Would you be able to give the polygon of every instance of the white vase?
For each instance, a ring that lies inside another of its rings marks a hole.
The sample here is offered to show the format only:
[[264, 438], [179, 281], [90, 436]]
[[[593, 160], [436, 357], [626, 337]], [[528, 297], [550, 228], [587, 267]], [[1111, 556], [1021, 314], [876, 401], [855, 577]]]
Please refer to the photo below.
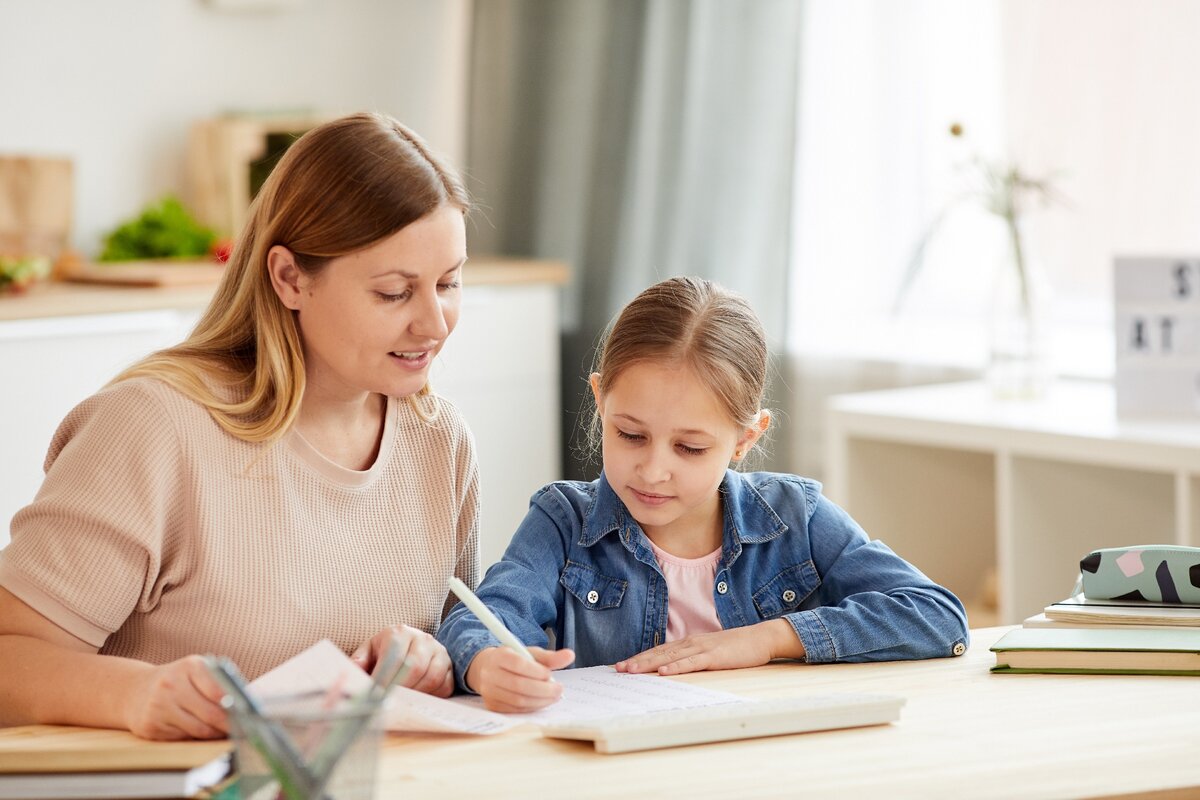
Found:
[[1019, 226], [1005, 225], [1007, 234], [996, 264], [989, 319], [987, 380], [995, 398], [1007, 400], [1037, 400], [1046, 394], [1052, 381], [1049, 322], [1050, 287], [1036, 258], [1031, 257]]

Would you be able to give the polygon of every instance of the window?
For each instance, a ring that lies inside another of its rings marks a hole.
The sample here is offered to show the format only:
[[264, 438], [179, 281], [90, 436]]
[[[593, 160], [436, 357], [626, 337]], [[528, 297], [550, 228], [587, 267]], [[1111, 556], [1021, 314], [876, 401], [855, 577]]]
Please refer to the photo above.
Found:
[[[1037, 211], [1026, 220], [1029, 247], [1053, 285], [1053, 345], [1059, 374], [1103, 376], [1112, 374], [1111, 263], [1116, 254], [1200, 255], [1200, 182], [1190, 179], [1200, 165], [1200, 108], [1194, 103], [1200, 78], [1200, 52], [1189, 44], [1200, 27], [1200, 6], [1113, 1], [1100, 7], [1082, 0], [1013, 4], [987, 0], [941, 0], [894, 4], [879, 0], [807, 4], [802, 59], [790, 345], [798, 353], [982, 367], [986, 357], [986, 324], [999, 222], [970, 204], [958, 204], [931, 242], [922, 270], [898, 315], [892, 312], [902, 273], [923, 231], [962, 188], [960, 167], [974, 155], [1012, 160], [1032, 175], [1053, 174], [1068, 203]], [[963, 123], [967, 136], [958, 140], [947, 133], [951, 122]]]

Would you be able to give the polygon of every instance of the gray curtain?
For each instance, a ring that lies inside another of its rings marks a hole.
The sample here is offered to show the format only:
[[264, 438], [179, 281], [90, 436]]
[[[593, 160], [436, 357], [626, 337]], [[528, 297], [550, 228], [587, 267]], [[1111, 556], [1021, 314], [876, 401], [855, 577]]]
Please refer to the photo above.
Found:
[[[573, 450], [595, 342], [620, 307], [649, 284], [672, 275], [691, 274], [712, 278], [750, 298], [778, 351], [782, 351], [785, 325], [802, 0], [477, 0], [474, 14], [466, 173], [479, 208], [471, 234], [473, 251], [564, 259], [573, 271], [563, 305], [564, 476], [593, 477], [599, 468], [583, 464]], [[773, 398], [786, 391], [787, 376], [775, 370]], [[776, 450], [772, 465], [787, 461], [787, 455]]]

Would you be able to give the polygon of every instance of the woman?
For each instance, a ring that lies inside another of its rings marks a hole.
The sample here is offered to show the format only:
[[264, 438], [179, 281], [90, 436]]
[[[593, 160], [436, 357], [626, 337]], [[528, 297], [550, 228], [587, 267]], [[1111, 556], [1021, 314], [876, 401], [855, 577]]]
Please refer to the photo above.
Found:
[[210, 307], [186, 341], [135, 364], [69, 414], [51, 442], [42, 489], [12, 520], [11, 543], [0, 555], [0, 724], [55, 723], [124, 728], [146, 738], [216, 738], [227, 731], [220, 690], [204, 669], [198, 653], [226, 654], [252, 678], [322, 638], [331, 638], [368, 670], [394, 635], [414, 665], [404, 684], [444, 696], [454, 689], [449, 657], [431, 635], [448, 608], [446, 582], [451, 573], [473, 586], [477, 581], [477, 473], [470, 433], [456, 410], [428, 390], [428, 369], [458, 320], [468, 198], [458, 177], [411, 131], [381, 114], [357, 114], [317, 127], [293, 143], [263, 186]]

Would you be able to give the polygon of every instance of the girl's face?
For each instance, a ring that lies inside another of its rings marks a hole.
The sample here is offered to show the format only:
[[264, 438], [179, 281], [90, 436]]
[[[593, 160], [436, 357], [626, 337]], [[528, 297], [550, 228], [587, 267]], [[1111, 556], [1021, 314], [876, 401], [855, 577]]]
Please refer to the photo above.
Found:
[[641, 362], [623, 370], [605, 395], [598, 394], [599, 374], [592, 374], [591, 381], [602, 423], [603, 465], [608, 482], [646, 533], [655, 542], [690, 529], [707, 535], [721, 512], [717, 491], [736, 449], [750, 447], [761, 433], [744, 429], [732, 422], [712, 392], [689, 369]]
[[286, 306], [295, 310], [305, 352], [307, 378], [310, 388], [328, 397], [350, 398], [368, 392], [400, 397], [413, 395], [425, 385], [432, 362], [459, 318], [461, 270], [466, 259], [465, 226], [461, 209], [445, 205], [389, 237], [361, 251], [333, 259], [314, 279], [287, 267], [287, 248], [274, 247], [269, 258], [276, 289]]

